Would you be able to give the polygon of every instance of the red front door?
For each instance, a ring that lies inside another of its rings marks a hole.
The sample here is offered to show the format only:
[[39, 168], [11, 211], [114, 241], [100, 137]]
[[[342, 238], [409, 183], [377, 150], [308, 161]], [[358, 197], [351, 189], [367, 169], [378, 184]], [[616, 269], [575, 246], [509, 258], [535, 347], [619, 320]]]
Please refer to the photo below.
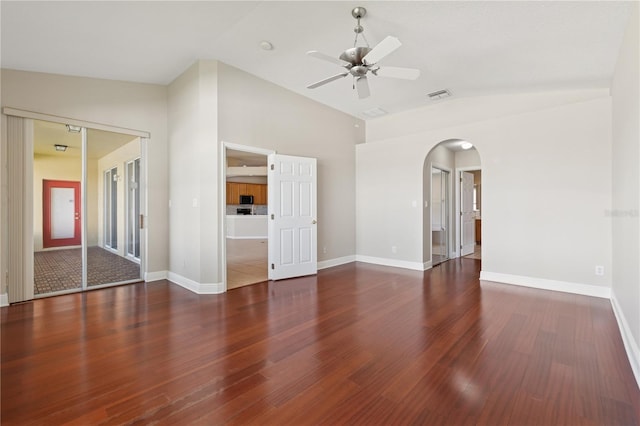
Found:
[[43, 248], [70, 246], [76, 246], [81, 244], [80, 195], [80, 182], [71, 181], [43, 180]]

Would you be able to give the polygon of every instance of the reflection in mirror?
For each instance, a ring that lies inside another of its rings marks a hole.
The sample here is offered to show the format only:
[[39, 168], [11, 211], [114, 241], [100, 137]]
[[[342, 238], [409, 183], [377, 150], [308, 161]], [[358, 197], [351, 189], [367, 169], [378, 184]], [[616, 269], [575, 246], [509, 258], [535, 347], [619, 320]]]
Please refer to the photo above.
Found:
[[[88, 129], [87, 140], [87, 287], [136, 281], [140, 280], [139, 223], [140, 202], [138, 190], [140, 157], [140, 139], [134, 136], [92, 129]], [[131, 250], [132, 242], [131, 235], [138, 236], [132, 246], [139, 248]]]
[[51, 293], [77, 291], [82, 288], [81, 216], [82, 140], [80, 133], [68, 131], [64, 124], [34, 120], [33, 181], [34, 295], [38, 296]]

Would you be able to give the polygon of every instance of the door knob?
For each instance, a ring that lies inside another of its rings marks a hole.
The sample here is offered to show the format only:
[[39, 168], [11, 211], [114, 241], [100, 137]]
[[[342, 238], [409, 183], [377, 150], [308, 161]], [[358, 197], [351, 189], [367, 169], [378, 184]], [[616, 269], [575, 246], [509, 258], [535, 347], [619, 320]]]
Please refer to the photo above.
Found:
[[316, 224], [318, 222], [315, 220], [316, 219], [312, 220], [312, 224]]

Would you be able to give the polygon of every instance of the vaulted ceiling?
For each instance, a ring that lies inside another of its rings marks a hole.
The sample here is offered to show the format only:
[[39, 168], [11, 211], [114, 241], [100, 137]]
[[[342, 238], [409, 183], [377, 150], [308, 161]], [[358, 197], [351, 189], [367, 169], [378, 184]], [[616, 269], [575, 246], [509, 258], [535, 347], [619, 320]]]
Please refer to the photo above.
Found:
[[[632, 2], [490, 1], [363, 1], [219, 1], [63, 2], [1, 1], [1, 61], [4, 68], [160, 84], [168, 84], [197, 59], [217, 59], [300, 94], [360, 118], [367, 118], [363, 111], [379, 108], [391, 113], [429, 104], [426, 93], [449, 88], [454, 98], [487, 94], [609, 86]], [[358, 100], [350, 76], [310, 91], [306, 85], [340, 72], [340, 67], [305, 55], [307, 50], [317, 50], [336, 57], [344, 50], [353, 46], [355, 21], [351, 15], [351, 8], [362, 5], [369, 11], [362, 22], [367, 40], [373, 46], [389, 34], [399, 38], [403, 45], [381, 61], [381, 65], [419, 68], [422, 74], [415, 82], [370, 76], [371, 97]], [[275, 49], [269, 51], [261, 49], [260, 41], [269, 41]]]

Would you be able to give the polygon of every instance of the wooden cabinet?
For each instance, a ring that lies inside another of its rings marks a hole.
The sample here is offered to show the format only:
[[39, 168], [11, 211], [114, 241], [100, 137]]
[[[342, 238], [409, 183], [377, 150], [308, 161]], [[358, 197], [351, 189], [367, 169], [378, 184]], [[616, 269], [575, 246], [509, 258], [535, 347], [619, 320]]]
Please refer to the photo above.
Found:
[[234, 205], [239, 204], [239, 199], [240, 195], [252, 195], [254, 198], [254, 205], [267, 205], [267, 184], [238, 183], [236, 182], [226, 182], [226, 203]]

